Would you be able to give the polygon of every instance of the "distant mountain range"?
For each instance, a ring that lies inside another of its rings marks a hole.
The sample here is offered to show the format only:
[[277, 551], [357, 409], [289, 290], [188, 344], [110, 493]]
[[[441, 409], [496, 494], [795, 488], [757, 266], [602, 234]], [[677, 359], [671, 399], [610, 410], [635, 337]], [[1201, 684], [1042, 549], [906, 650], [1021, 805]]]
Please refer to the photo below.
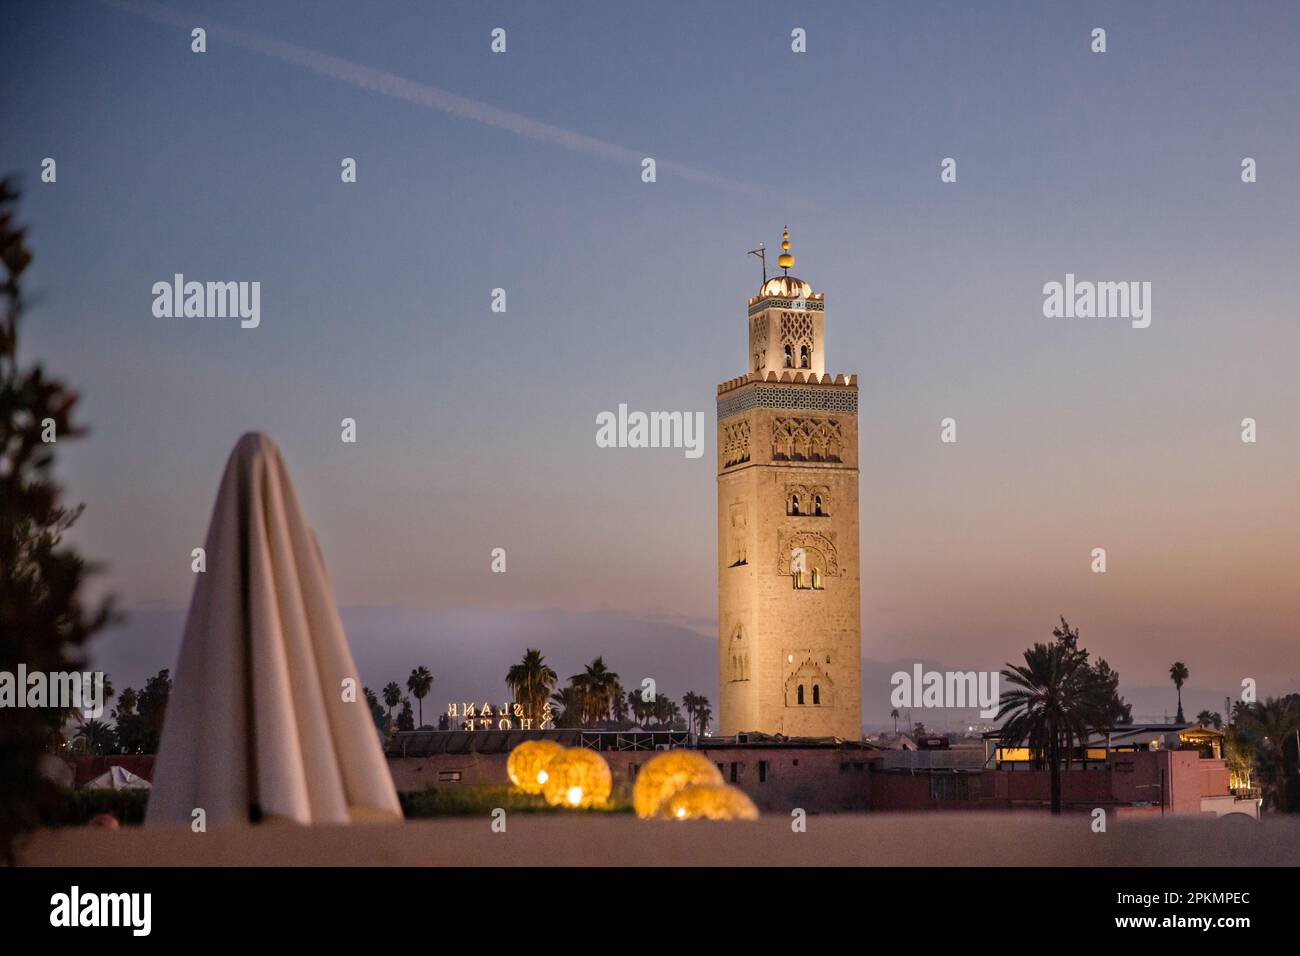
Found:
[[[712, 622], [700, 620], [649, 620], [605, 612], [574, 612], [565, 610], [419, 609], [388, 607], [352, 607], [340, 612], [364, 685], [377, 690], [392, 679], [403, 685], [414, 666], [426, 665], [436, 680], [424, 707], [425, 723], [434, 723], [450, 702], [500, 703], [509, 698], [503, 676], [529, 646], [540, 648], [563, 682], [599, 654], [630, 690], [646, 678], [654, 678], [658, 690], [678, 700], [689, 690], [708, 696], [717, 716], [717, 654]], [[140, 608], [127, 612], [126, 619], [91, 643], [91, 667], [108, 671], [116, 688], [137, 687], [162, 667], [175, 667], [186, 611], [178, 608]], [[890, 706], [891, 676], [898, 671], [910, 671], [917, 660], [883, 661], [863, 658], [863, 723], [870, 729], [891, 729]], [[1174, 688], [1130, 686], [1122, 682], [1120, 689], [1139, 720], [1173, 718]], [[904, 708], [898, 723], [900, 730], [918, 720], [935, 729], [955, 730], [983, 723], [976, 709], [911, 710]], [[1203, 708], [1222, 712], [1224, 695], [1232, 690], [1188, 687], [1183, 692], [1185, 714], [1190, 719]], [[920, 661], [926, 670], [946, 670], [942, 661]]]

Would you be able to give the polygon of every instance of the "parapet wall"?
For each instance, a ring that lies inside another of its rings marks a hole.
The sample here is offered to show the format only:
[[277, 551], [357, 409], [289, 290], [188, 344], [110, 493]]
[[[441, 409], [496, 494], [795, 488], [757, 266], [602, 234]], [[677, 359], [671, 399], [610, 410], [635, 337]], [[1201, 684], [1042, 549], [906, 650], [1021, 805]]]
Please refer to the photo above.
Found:
[[755, 382], [817, 385], [857, 389], [857, 375], [838, 374], [833, 377], [828, 373], [818, 376], [814, 373], [796, 370], [786, 370], [779, 377], [775, 371], [769, 371], [765, 376], [760, 372], [751, 372], [746, 375], [734, 378], [722, 383], [718, 387], [718, 396]]

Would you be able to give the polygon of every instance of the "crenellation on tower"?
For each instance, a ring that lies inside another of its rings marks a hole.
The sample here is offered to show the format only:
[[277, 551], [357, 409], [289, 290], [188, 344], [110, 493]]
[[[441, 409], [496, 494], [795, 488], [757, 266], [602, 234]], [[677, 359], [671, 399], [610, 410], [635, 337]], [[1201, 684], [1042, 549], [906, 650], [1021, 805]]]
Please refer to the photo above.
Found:
[[749, 369], [717, 387], [718, 453], [720, 731], [725, 735], [751, 731], [798, 736], [860, 738], [860, 599], [858, 519], [857, 376], [825, 372], [824, 296], [790, 274], [789, 233], [783, 235], [782, 275], [766, 278], [758, 296], [749, 299]]

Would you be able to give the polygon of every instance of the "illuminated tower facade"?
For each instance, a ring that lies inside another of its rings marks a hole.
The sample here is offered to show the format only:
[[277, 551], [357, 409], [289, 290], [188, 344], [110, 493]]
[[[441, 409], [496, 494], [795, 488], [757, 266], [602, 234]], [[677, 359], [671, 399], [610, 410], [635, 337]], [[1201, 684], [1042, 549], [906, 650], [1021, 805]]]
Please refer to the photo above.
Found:
[[860, 703], [861, 664], [858, 501], [857, 376], [828, 375], [825, 370], [825, 297], [789, 273], [794, 263], [787, 230], [778, 264], [783, 274], [765, 278], [757, 296], [748, 300], [748, 372], [719, 386], [717, 395], [720, 732], [725, 735], [751, 731], [798, 736], [861, 738]]

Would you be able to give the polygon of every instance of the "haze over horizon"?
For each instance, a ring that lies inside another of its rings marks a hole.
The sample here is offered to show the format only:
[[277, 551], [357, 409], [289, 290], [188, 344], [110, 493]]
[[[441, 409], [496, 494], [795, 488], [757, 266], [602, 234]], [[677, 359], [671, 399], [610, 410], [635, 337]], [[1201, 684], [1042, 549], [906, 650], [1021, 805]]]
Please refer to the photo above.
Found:
[[[1296, 123], [1282, 124], [1300, 92], [1300, 9], [1291, 4], [1107, 3], [977, 10], [958, 3], [800, 8], [758, 1], [747, 15], [699, 6], [526, 8], [395, 3], [379, 18], [342, 3], [23, 3], [12, 4], [0, 48], [9, 93], [0, 171], [23, 174], [22, 218], [34, 251], [22, 354], [78, 388], [90, 437], [58, 448], [67, 498], [88, 505], [72, 537], [131, 616], [90, 650], [110, 673], [170, 667], [222, 466], [240, 433], [260, 429], [276, 439], [319, 540], [365, 679], [398, 679], [419, 663], [466, 695], [506, 667], [522, 642], [554, 654], [562, 678], [599, 653], [616, 669], [670, 668], [669, 690], [716, 696], [715, 385], [746, 371], [745, 304], [760, 280], [750, 249], [790, 228], [797, 273], [826, 295], [827, 370], [860, 375], [862, 646], [865, 676], [911, 660], [953, 669], [999, 669], [1066, 616], [1122, 676], [1121, 691], [1140, 715], [1172, 710], [1171, 662], [1189, 664], [1184, 710], [1216, 709], [1251, 676], [1263, 698], [1300, 690], [1300, 499], [1300, 350]], [[178, 273], [201, 280], [260, 281], [262, 323], [154, 317], [150, 287]], [[706, 452], [597, 448], [595, 416], [618, 407], [705, 412]], [[1152, 282], [1153, 323], [1043, 317], [1043, 284], [1066, 278]], [[211, 27], [207, 54], [191, 54], [188, 22]], [[880, 724], [889, 704], [865, 699], [864, 722]], [[658, 182], [641, 182], [640, 155], [659, 160]], [[1107, 53], [1088, 51], [1092, 26], [1108, 29]], [[808, 53], [790, 53], [791, 27], [808, 30]], [[489, 32], [508, 29], [508, 53], [490, 54]], [[957, 419], [957, 444], [939, 442], [940, 419]], [[343, 417], [358, 421], [357, 445], [338, 441]], [[42, 158], [58, 159], [58, 183], [40, 183]], [[489, 573], [494, 547], [508, 550], [508, 573]], [[1240, 442], [1242, 418], [1258, 420], [1258, 443]], [[942, 158], [957, 158], [957, 182], [939, 182]], [[1259, 182], [1240, 182], [1245, 156], [1259, 161]], [[357, 159], [357, 183], [340, 183], [342, 158]], [[1107, 549], [1107, 574], [1089, 570], [1094, 547]], [[507, 290], [507, 312], [490, 311], [492, 289]]]

